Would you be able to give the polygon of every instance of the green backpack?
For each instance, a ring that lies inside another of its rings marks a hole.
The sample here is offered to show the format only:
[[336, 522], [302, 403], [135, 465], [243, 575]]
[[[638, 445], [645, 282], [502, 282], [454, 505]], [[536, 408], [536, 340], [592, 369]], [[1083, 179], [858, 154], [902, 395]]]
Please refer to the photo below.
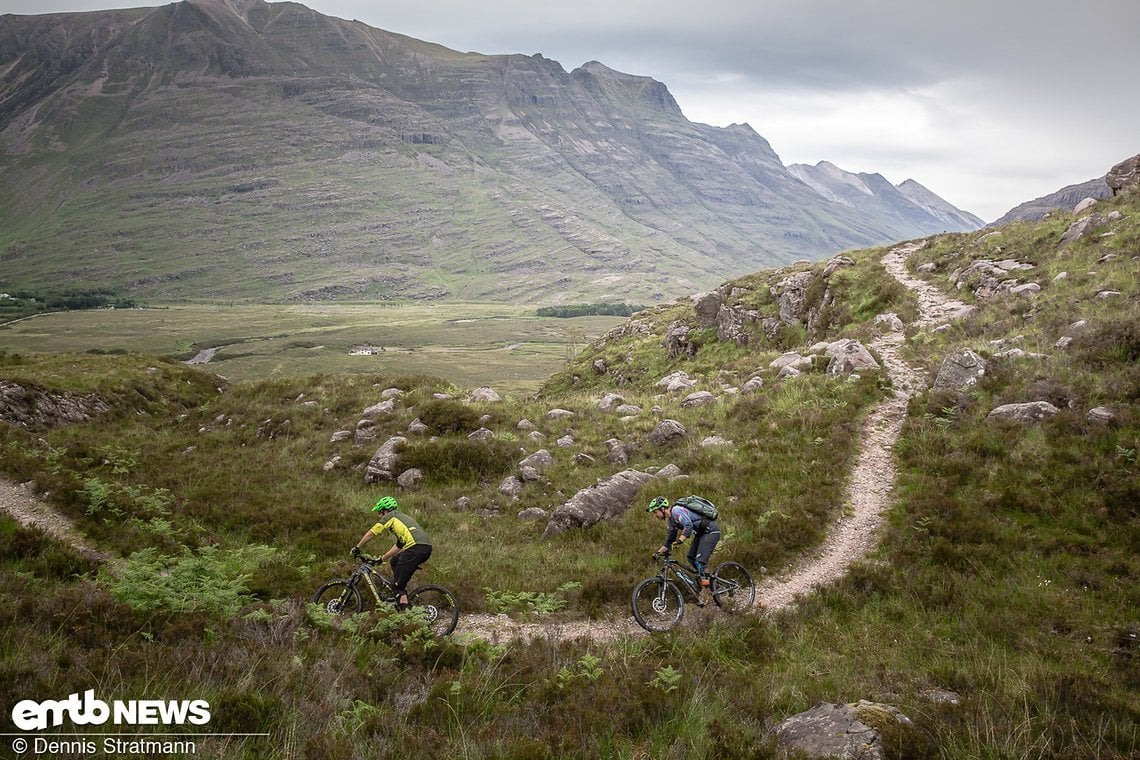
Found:
[[709, 501], [700, 496], [692, 495], [677, 500], [676, 503], [688, 509], [693, 512], [710, 520], [718, 520], [718, 509]]

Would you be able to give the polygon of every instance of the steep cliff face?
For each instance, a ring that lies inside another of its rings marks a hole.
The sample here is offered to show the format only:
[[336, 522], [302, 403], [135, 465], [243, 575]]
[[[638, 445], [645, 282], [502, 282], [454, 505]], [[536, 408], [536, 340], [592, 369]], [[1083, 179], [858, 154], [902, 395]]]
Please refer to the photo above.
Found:
[[788, 172], [768, 143], [745, 124], [720, 129], [687, 121], [665, 84], [591, 62], [568, 72], [557, 62], [535, 55], [471, 55], [317, 13], [298, 4], [239, 0], [192, 0], [150, 9], [0, 18], [0, 182], [23, 191], [0, 198], [0, 287], [47, 288], [65, 279], [77, 287], [106, 287], [143, 297], [284, 299], [408, 297], [502, 298], [541, 301], [618, 298], [644, 302], [691, 291], [744, 271], [945, 229], [899, 193], [894, 205], [860, 206], [839, 202]]

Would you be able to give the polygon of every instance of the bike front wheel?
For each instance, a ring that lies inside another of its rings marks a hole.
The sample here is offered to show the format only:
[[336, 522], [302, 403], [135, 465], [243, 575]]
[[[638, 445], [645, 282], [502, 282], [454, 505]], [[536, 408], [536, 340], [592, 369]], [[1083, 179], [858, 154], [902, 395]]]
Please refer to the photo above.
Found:
[[718, 566], [714, 571], [711, 584], [713, 598], [716, 604], [727, 612], [732, 613], [737, 613], [745, 611], [752, 607], [755, 600], [755, 586], [749, 573], [743, 566], [735, 562], [725, 562]]
[[338, 615], [360, 613], [363, 609], [363, 599], [358, 589], [344, 580], [337, 580], [324, 584], [312, 597], [312, 603], [319, 605], [328, 613]]
[[459, 616], [459, 608], [455, 596], [448, 590], [440, 586], [429, 585], [420, 587], [407, 594], [411, 612], [420, 616], [435, 636], [446, 636], [453, 632], [457, 624]]
[[659, 577], [645, 579], [636, 587], [631, 598], [632, 611], [635, 618], [642, 627], [651, 632], [664, 632], [675, 626], [681, 619], [684, 613], [684, 601], [680, 590], [675, 583]]

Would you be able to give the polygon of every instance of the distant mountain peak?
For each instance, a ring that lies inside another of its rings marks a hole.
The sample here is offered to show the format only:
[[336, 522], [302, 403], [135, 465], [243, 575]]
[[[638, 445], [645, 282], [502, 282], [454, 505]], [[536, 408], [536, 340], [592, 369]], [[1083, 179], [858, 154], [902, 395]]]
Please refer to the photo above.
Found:
[[625, 81], [647, 83], [652, 83], [661, 84], [659, 81], [649, 76], [632, 74], [619, 71], [595, 60], [583, 64], [579, 69], [580, 70], [597, 77], [606, 77]]
[[1050, 213], [1059, 209], [1071, 209], [1086, 198], [1104, 198], [1111, 197], [1112, 191], [1108, 185], [1104, 176], [1095, 178], [1064, 187], [1052, 193], [1021, 203], [992, 223], [994, 225], [1006, 224], [1018, 220], [1040, 220]]
[[318, 13], [298, 3], [251, 0], [187, 0], [154, 8], [33, 16], [0, 15], [0, 183], [23, 191], [0, 195], [0, 289], [45, 288], [64, 282], [146, 298], [240, 298], [277, 301], [417, 297], [551, 302], [611, 298], [647, 303], [691, 292], [742, 273], [955, 228], [923, 211], [878, 175], [853, 175], [825, 161], [814, 167], [785, 167], [769, 143], [746, 123], [723, 128], [690, 122], [664, 83], [591, 61], [570, 72], [542, 55], [467, 53]]
[[874, 193], [861, 176], [843, 170], [829, 161], [820, 161], [813, 166], [802, 164], [795, 164], [788, 166], [788, 171], [829, 200], [851, 207], [858, 206], [849, 196], [853, 193], [873, 197]]
[[628, 74], [613, 69], [597, 61], [590, 61], [575, 70], [572, 75], [584, 74], [617, 87], [633, 102], [637, 102], [666, 112], [671, 116], [683, 118], [681, 110], [666, 85], [648, 76]]
[[874, 213], [924, 227], [942, 228], [937, 231], [965, 231], [979, 228], [985, 224], [980, 218], [956, 208], [914, 180], [908, 179], [896, 187], [879, 173], [850, 173], [827, 161], [821, 161], [814, 165], [794, 164], [788, 167], [789, 172], [827, 199], [867, 213]]
[[583, 64], [580, 68], [588, 73], [598, 76], [611, 76], [621, 74], [619, 72], [594, 59]]
[[742, 123], [732, 123], [725, 127], [725, 130], [744, 133], [750, 136], [760, 136], [750, 124], [746, 122]]

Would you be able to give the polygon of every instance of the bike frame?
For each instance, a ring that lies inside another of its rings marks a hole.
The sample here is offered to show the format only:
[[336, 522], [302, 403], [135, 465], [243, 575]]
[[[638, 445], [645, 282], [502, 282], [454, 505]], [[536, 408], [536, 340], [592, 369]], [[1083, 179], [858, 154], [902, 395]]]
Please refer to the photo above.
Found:
[[669, 580], [670, 573], [680, 582], [680, 586], [694, 598], [699, 598], [700, 583], [697, 573], [679, 561], [665, 556], [661, 569], [657, 575], [664, 580]]
[[[366, 558], [361, 558], [361, 564], [353, 572], [348, 580], [350, 586], [357, 587], [361, 578], [363, 578], [367, 587], [371, 592], [377, 604], [393, 601], [395, 594], [395, 588], [392, 582], [373, 567], [381, 560]], [[380, 587], [382, 587], [385, 593], [381, 593]]]
[[[384, 562], [378, 558], [359, 556], [359, 565], [345, 578], [334, 579], [321, 586], [310, 600], [323, 607], [326, 612], [334, 614], [352, 614], [365, 611], [367, 595], [360, 590], [362, 579], [379, 608], [386, 606], [402, 609], [407, 608], [399, 604], [394, 582], [375, 568]], [[436, 635], [444, 636], [453, 632], [458, 622], [459, 614], [458, 602], [453, 594], [442, 586], [428, 584], [416, 587], [408, 592], [409, 604], [414, 613], [421, 618]], [[327, 592], [335, 589], [335, 595], [326, 596]]]
[[[670, 574], [679, 581], [680, 587], [695, 599], [699, 599], [700, 579], [697, 573], [689, 566], [669, 557], [664, 557], [662, 563], [662, 567], [658, 574], [661, 579], [668, 581]], [[735, 581], [722, 578], [715, 570], [709, 573], [709, 579], [723, 585], [726, 590], [734, 591], [740, 587]], [[710, 589], [715, 597], [719, 594], [715, 585]]]

